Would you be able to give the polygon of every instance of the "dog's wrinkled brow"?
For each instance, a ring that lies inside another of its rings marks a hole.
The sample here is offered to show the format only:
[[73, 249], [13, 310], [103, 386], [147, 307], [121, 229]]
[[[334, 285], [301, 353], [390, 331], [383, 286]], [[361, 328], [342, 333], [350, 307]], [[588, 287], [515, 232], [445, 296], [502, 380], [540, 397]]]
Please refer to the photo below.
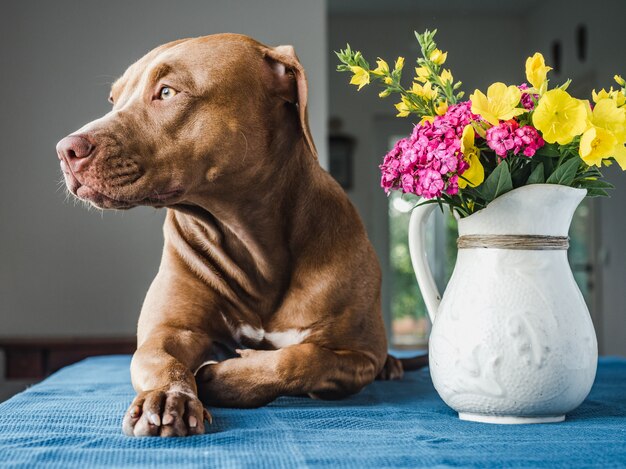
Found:
[[174, 68], [170, 64], [166, 63], [161, 63], [150, 70], [148, 75], [147, 82], [150, 85], [156, 84], [158, 81], [172, 72]]
[[167, 77], [170, 82], [166, 83], [171, 86], [178, 87], [178, 92], [183, 88], [188, 91], [195, 91], [195, 82], [190, 74], [186, 72], [184, 65], [172, 63], [161, 63], [147, 70], [143, 76], [135, 72], [129, 76], [126, 74], [119, 79], [112, 85], [111, 94], [115, 101], [127, 90], [131, 90], [135, 89], [139, 86], [146, 87], [143, 89], [151, 89], [160, 81]]
[[196, 87], [195, 81], [184, 64], [170, 63], [163, 63], [156, 66], [151, 70], [149, 71], [146, 82], [148, 88], [152, 88], [161, 81], [167, 81], [167, 84], [177, 89], [177, 91], [187, 91], [194, 92]]

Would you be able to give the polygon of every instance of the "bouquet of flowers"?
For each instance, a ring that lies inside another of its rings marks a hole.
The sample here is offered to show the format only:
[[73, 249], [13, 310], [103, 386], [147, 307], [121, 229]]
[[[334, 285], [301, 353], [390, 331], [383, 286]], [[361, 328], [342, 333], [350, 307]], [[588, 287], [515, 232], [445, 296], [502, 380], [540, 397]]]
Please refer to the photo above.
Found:
[[376, 67], [372, 69], [361, 53], [349, 47], [336, 53], [341, 63], [336, 69], [353, 74], [350, 83], [362, 88], [375, 81], [382, 86], [381, 99], [397, 93], [401, 99], [395, 106], [399, 117], [417, 116], [420, 120], [414, 127], [411, 135], [398, 141], [381, 164], [381, 186], [387, 191], [396, 190], [420, 196], [428, 203], [448, 204], [463, 218], [481, 209], [500, 195], [523, 185], [540, 183], [559, 184], [586, 189], [588, 196], [606, 196], [612, 185], [602, 180], [601, 167], [617, 162], [626, 171], [626, 82], [620, 75], [614, 75], [619, 88], [592, 92], [592, 102], [572, 97], [567, 91], [570, 81], [550, 89], [547, 76], [550, 69], [539, 52], [526, 60], [526, 83], [511, 86], [498, 82], [489, 86], [486, 94], [477, 89], [465, 101], [460, 81], [455, 80], [450, 70], [443, 67], [448, 55], [437, 48], [434, 38], [436, 31], [426, 31], [422, 34], [415, 33], [421, 49], [411, 87], [406, 89], [401, 82], [405, 58], [399, 57], [392, 68], [380, 57], [376, 62]]

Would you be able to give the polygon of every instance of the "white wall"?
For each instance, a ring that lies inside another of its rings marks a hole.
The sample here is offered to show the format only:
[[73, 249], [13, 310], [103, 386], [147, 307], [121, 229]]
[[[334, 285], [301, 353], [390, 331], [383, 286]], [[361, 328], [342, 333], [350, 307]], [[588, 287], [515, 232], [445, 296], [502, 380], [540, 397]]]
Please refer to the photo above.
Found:
[[158, 266], [162, 241], [161, 227], [164, 211], [144, 208], [119, 213], [88, 211], [66, 199], [63, 190], [56, 190], [60, 174], [54, 145], [63, 136], [106, 112], [110, 106], [106, 100], [110, 83], [132, 62], [157, 45], [178, 38], [225, 32], [244, 33], [270, 45], [293, 44], [308, 73], [310, 84], [310, 120], [322, 161], [326, 162], [326, 13], [324, 1], [256, 0], [171, 1], [157, 0], [72, 1], [38, 2], [28, 0], [3, 4], [0, 54], [1, 128], [2, 138], [0, 162], [0, 336], [133, 335], [143, 296]]

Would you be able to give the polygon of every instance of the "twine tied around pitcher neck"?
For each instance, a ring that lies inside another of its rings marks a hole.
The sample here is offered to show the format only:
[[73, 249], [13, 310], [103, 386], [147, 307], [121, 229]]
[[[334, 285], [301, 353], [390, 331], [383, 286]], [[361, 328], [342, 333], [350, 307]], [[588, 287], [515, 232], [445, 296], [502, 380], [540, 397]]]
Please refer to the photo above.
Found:
[[569, 246], [569, 236], [523, 235], [462, 235], [457, 240], [457, 245], [459, 249], [498, 249], [521, 250], [567, 250]]

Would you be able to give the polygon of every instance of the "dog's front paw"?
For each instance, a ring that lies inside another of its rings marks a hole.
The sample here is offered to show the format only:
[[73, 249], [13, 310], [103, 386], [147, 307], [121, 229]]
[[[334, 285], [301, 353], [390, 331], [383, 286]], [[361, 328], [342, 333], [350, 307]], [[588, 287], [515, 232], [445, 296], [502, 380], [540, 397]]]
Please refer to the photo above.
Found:
[[196, 396], [190, 391], [181, 390], [180, 387], [171, 386], [169, 387], [139, 393], [135, 398], [124, 416], [122, 428], [125, 434], [129, 436], [183, 436], [203, 434], [205, 430], [205, 420], [211, 423], [211, 416]]

